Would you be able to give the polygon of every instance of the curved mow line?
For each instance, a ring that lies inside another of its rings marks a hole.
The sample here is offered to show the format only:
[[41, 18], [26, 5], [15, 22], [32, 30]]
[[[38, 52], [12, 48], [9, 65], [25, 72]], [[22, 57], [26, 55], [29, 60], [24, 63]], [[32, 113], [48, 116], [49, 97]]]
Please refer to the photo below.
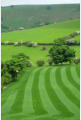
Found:
[[[10, 86], [5, 90], [7, 91], [3, 91], [2, 95], [4, 95], [0, 97], [3, 99], [2, 101], [4, 102], [2, 105], [6, 104], [6, 102], [8, 98], [11, 94], [14, 94], [14, 92], [17, 92], [17, 89], [20, 84], [18, 82], [15, 84], [11, 84], [11, 86]], [[5, 100], [4, 98], [5, 96]]]
[[[56, 70], [56, 74], [55, 74], [58, 86], [60, 87], [70, 101], [74, 103], [79, 109], [80, 106], [80, 102], [73, 94], [68, 88], [68, 87], [65, 86], [62, 80], [61, 72], [61, 68], [60, 67]], [[59, 77], [58, 75], [59, 72]], [[59, 78], [60, 78], [60, 79], [59, 80]], [[63, 79], [64, 79], [64, 78], [63, 77]]]
[[[2, 107], [4, 111], [8, 111], [9, 113], [13, 113], [14, 111], [15, 106], [17, 106], [19, 104], [19, 101], [18, 104], [15, 104], [18, 94], [19, 93], [16, 88], [18, 88], [21, 84], [20, 82], [16, 84], [16, 86], [13, 85], [12, 90], [10, 86], [11, 91], [9, 92], [10, 95], [8, 97], [4, 105], [2, 105]], [[14, 93], [16, 93], [14, 98], [13, 98]], [[6, 105], [6, 108], [4, 107]], [[13, 100], [11, 100], [13, 98]], [[8, 108], [10, 108], [8, 109]], [[4, 114], [4, 112], [3, 113]], [[25, 74], [24, 74], [25, 75]], [[22, 78], [21, 79], [22, 79]], [[8, 92], [8, 91], [7, 91]], [[15, 101], [15, 102], [14, 101]], [[9, 104], [8, 103], [9, 103]], [[8, 105], [7, 105], [8, 104]], [[21, 106], [21, 105], [20, 105]], [[7, 109], [6, 108], [7, 108]], [[5, 109], [5, 110], [4, 109]]]
[[[50, 77], [49, 75], [50, 71], [49, 70], [51, 69], [47, 70], [46, 75], [45, 82], [45, 86], [49, 97], [54, 107], [58, 110], [60, 114], [64, 114], [69, 113], [70, 115], [70, 112], [66, 107], [60, 100], [55, 91], [52, 87], [50, 80], [51, 75]], [[54, 69], [55, 69], [55, 68], [54, 67]], [[48, 76], [47, 77], [47, 75], [48, 75]], [[55, 87], [55, 89], [56, 89], [56, 88]]]
[[[61, 70], [61, 72], [62, 80], [64, 84], [71, 92], [78, 100], [79, 102], [80, 98], [79, 99], [80, 95], [80, 91], [77, 90], [76, 87], [73, 86], [73, 84], [71, 84], [71, 81], [70, 83], [68, 79], [70, 78], [67, 78], [71, 76], [66, 75], [65, 67], [64, 66]], [[65, 81], [64, 79], [65, 77]], [[75, 93], [76, 93], [76, 94], [75, 95]]]
[[80, 79], [80, 66], [76, 66], [76, 72], [79, 79]]
[[55, 116], [58, 112], [59, 113], [53, 105], [50, 100], [46, 90], [45, 87], [45, 74], [47, 69], [48, 71], [49, 67], [48, 67], [44, 69], [40, 72], [39, 79], [39, 87], [40, 95], [43, 105], [45, 109], [49, 115], [51, 114], [55, 114]]
[[[56, 69], [52, 69], [51, 74], [51, 80], [50, 78], [51, 82], [51, 85], [53, 89], [56, 93], [62, 103], [63, 105], [64, 103], [64, 105], [68, 111], [72, 113], [76, 113], [77, 109], [77, 108], [67, 97], [62, 90], [62, 88], [61, 90], [57, 83], [56, 79], [55, 77], [55, 81], [53, 77], [55, 76], [55, 73]], [[68, 116], [69, 116], [69, 115], [68, 114]]]
[[78, 78], [75, 68], [76, 67], [71, 67], [71, 74], [73, 78], [78, 85], [80, 85], [80, 78]]
[[25, 88], [24, 96], [23, 100], [24, 98], [23, 103], [23, 113], [25, 114], [29, 114], [34, 113], [34, 111], [32, 103], [32, 96], [31, 91], [33, 83], [34, 78], [33, 80], [33, 78], [35, 74], [38, 70], [40, 68], [35, 68], [37, 69], [33, 70], [28, 79], [28, 81]]
[[39, 80], [39, 76], [41, 69], [39, 69], [35, 74], [33, 83], [32, 88], [32, 102], [35, 114], [37, 115], [46, 114], [47, 113], [44, 108], [42, 104], [42, 102], [40, 97], [39, 86], [38, 88]]
[[15, 98], [14, 103], [10, 112], [11, 113], [18, 113], [22, 112], [23, 100], [25, 89], [27, 81], [28, 83], [28, 78], [31, 72], [30, 72], [26, 74], [25, 72], [24, 76], [20, 79], [24, 79], [23, 80], [22, 84], [19, 85], [18, 91], [16, 96], [16, 100]]
[[[2, 107], [6, 102], [8, 98], [11, 94], [15, 94], [13, 93], [18, 91], [18, 89], [22, 83], [23, 81], [20, 80], [23, 79], [23, 76], [22, 76], [19, 81], [15, 84], [13, 84], [10, 86], [9, 86], [5, 92], [6, 93], [1, 93], [4, 95], [0, 97], [4, 100], [1, 100], [4, 102], [0, 104], [2, 104]], [[31, 72], [27, 70], [28, 73]], [[25, 71], [24, 76], [26, 73]], [[4, 98], [5, 95], [5, 100]]]
[[10, 95], [7, 100], [5, 104], [1, 107], [1, 111], [4, 116], [5, 113], [9, 113], [12, 108], [12, 104], [13, 105], [16, 98], [17, 92], [15, 92], [15, 93]]
[[70, 67], [67, 67], [65, 71], [66, 71], [66, 73], [68, 80], [76, 89], [80, 91], [80, 85], [77, 84], [77, 81], [76, 83], [72, 76], [71, 72]]

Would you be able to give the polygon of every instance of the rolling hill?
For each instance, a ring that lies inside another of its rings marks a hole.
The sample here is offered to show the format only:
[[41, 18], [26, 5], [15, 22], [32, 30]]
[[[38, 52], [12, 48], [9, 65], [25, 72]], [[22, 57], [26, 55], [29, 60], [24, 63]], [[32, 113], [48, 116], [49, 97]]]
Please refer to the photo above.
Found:
[[2, 113], [2, 120], [26, 120], [79, 120], [80, 116], [80, 74], [80, 70], [79, 66], [74, 65], [76, 66], [69, 65], [71, 66], [63, 65], [65, 66], [61, 66], [55, 67], [57, 66], [51, 67], [32, 68], [29, 70], [25, 70], [22, 75], [16, 83], [13, 83], [7, 86], [7, 87], [2, 93], [2, 105], [1, 109]]
[[[19, 42], [21, 39], [23, 42], [30, 41], [41, 43], [53, 43], [54, 39], [55, 39], [67, 36], [68, 35], [71, 33], [76, 32], [74, 31], [79, 31], [80, 29], [80, 20], [72, 20], [70, 21], [62, 22], [55, 24], [47, 25], [43, 27], [40, 27], [27, 30], [19, 31], [10, 32], [6, 33], [2, 33], [1, 40], [3, 42], [7, 42], [5, 41], [12, 42]], [[40, 59], [43, 59], [46, 63], [47, 65], [47, 58], [48, 52], [50, 48], [50, 46], [47, 46], [45, 51], [42, 50], [42, 47], [44, 46], [39, 46], [35, 48], [31, 47], [30, 49], [30, 47], [22, 46], [11, 46], [7, 45], [9, 46], [2, 45], [1, 48], [2, 58], [1, 56], [1, 61], [4, 62], [8, 60], [10, 60], [13, 55], [16, 55], [20, 53], [23, 53], [30, 57], [30, 58], [32, 61], [34, 65], [36, 65], [36, 61]], [[80, 46], [74, 46], [70, 48], [74, 49], [76, 52], [76, 57], [80, 57]], [[80, 40], [80, 36], [75, 37], [74, 39], [78, 41]], [[7, 53], [7, 57], [6, 55]]]
[[[47, 46], [45, 51], [42, 50], [42, 46], [40, 46], [36, 48], [31, 47], [19, 46], [4, 46], [6, 45], [3, 46], [2, 44], [1, 49], [1, 56], [2, 54], [1, 58], [1, 62], [3, 63], [11, 59], [13, 55], [18, 55], [19, 53], [23, 53], [28, 56], [29, 56], [33, 64], [33, 65], [37, 66], [36, 65], [37, 60], [42, 59], [45, 61], [45, 65], [48, 65], [48, 61], [47, 63], [48, 57], [47, 58], [48, 52], [50, 48], [51, 47]], [[80, 46], [72, 46], [71, 48], [75, 50], [76, 54], [77, 55], [75, 56], [80, 58]]]
[[64, 21], [69, 20], [75, 19], [79, 19], [80, 17], [80, 4], [65, 4], [61, 5], [32, 5], [26, 6], [26, 5], [18, 6], [2, 7], [1, 10], [2, 17], [1, 15], [2, 27], [2, 32], [6, 32], [18, 29], [21, 27], [24, 27], [25, 29], [30, 28], [36, 27], [48, 24]]
[[1, 41], [4, 42], [6, 41], [11, 42], [19, 42], [21, 39], [24, 43], [25, 40], [25, 42], [27, 41], [31, 41], [41, 43], [53, 43], [54, 39], [61, 38], [66, 36], [72, 33], [80, 30], [80, 21], [78, 18], [77, 20], [73, 20], [62, 22], [56, 24], [52, 24], [40, 27], [27, 30], [17, 31], [12, 32], [2, 33]]

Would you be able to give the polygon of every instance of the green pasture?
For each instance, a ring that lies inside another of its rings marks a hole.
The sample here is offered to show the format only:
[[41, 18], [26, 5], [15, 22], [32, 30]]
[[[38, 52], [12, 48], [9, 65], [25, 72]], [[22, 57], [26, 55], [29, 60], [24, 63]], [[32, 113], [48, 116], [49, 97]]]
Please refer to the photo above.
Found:
[[80, 30], [80, 20], [70, 20], [72, 21], [68, 21], [54, 24], [48, 25], [42, 27], [34, 28], [27, 30], [17, 31], [5, 33], [2, 33], [1, 40], [3, 42], [7, 41], [10, 42], [18, 42], [22, 40], [23, 42], [27, 41], [31, 41], [41, 43], [52, 43], [55, 39], [60, 38], [67, 36], [72, 33]]
[[24, 53], [25, 55], [29, 56], [33, 63], [34, 64], [35, 64], [37, 60], [42, 59], [46, 61], [48, 53], [48, 51], [50, 47], [47, 46], [47, 49], [44, 51], [43, 52], [42, 47], [32, 48], [34, 47], [17, 46], [3, 46], [1, 47], [1, 51], [2, 57], [1, 58], [2, 62], [6, 62], [4, 61], [10, 60], [13, 55], [16, 55], [20, 53]]
[[[36, 61], [40, 59], [43, 59], [46, 63], [47, 65], [47, 61], [48, 57], [47, 58], [48, 52], [51, 46], [46, 46], [46, 50], [44, 52], [42, 49], [43, 46], [39, 46], [36, 48], [31, 47], [19, 46], [12, 46], [14, 45], [10, 46], [3, 46], [2, 44], [1, 51], [1, 61], [4, 62], [11, 59], [13, 55], [16, 55], [20, 53], [24, 53], [25, 55], [29, 56], [31, 60], [33, 63], [34, 64], [36, 64]], [[72, 46], [71, 48], [75, 50], [76, 52], [76, 56], [79, 57], [80, 57], [80, 46]]]
[[42, 67], [36, 68], [30, 68], [30, 70], [25, 70], [22, 75], [17, 82], [15, 82], [7, 86], [7, 88], [2, 91], [2, 97], [1, 95], [2, 103], [1, 101], [2, 107], [1, 106], [2, 116], [2, 120], [80, 120], [80, 70], [79, 66], [73, 65], [75, 66], [69, 65], [71, 66], [65, 65], [63, 66]]

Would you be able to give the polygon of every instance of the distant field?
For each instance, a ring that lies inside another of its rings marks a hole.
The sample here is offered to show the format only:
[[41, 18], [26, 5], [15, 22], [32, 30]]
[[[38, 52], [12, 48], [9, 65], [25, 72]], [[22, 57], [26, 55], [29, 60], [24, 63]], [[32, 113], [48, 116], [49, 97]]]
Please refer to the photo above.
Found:
[[70, 34], [71, 33], [76, 32], [74, 31], [79, 31], [80, 29], [80, 20], [70, 20], [72, 21], [60, 22], [62, 23], [53, 24], [42, 27], [35, 28], [27, 30], [19, 31], [10, 32], [6, 33], [2, 33], [1, 41], [3, 42], [7, 41], [12, 42], [19, 42], [21, 39], [24, 43], [24, 41], [32, 41], [40, 43], [52, 43], [55, 39], [64, 37]]
[[73, 65], [75, 66], [69, 65], [71, 66], [63, 65], [65, 66], [61, 66], [55, 67], [57, 66], [48, 67], [30, 68], [30, 70], [25, 70], [25, 72], [23, 72], [22, 77], [20, 77], [19, 81], [18, 81], [7, 86], [7, 88], [3, 91], [2, 92], [1, 97], [2, 101], [1, 105], [2, 104], [1, 110], [2, 114], [1, 116], [2, 120], [80, 120], [80, 70], [79, 66]]
[[36, 5], [32, 6], [32, 5], [27, 6], [25, 5], [26, 6], [21, 5], [23, 6], [18, 6], [2, 8], [1, 9], [2, 16], [1, 17], [2, 25], [1, 23], [2, 28], [2, 32], [6, 32], [16, 29], [20, 27], [29, 28], [31, 28], [47, 24], [49, 24], [57, 22], [66, 21], [66, 20], [79, 19], [80, 17], [80, 4], [66, 4], [68, 5], [64, 4], [66, 5]]
[[[42, 47], [33, 48], [21, 46], [15, 47], [17, 46], [2, 46], [1, 49], [1, 55], [2, 53], [1, 58], [2, 62], [4, 62], [8, 60], [10, 60], [13, 55], [18, 55], [16, 54], [22, 53], [27, 54], [25, 55], [29, 56], [35, 66], [37, 60], [42, 59], [44, 60], [47, 65], [47, 61], [48, 57], [47, 59], [48, 52], [50, 48], [50, 47], [47, 46], [46, 48], [48, 48], [44, 51], [43, 52]], [[79, 46], [70, 47], [76, 51], [76, 56], [79, 57], [80, 57], [80, 46]]]

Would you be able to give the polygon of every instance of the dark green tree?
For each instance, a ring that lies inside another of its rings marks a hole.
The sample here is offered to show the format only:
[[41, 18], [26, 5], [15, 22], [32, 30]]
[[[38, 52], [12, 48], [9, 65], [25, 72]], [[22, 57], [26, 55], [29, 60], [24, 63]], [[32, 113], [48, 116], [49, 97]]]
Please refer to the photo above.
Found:
[[49, 51], [49, 55], [52, 60], [53, 63], [55, 64], [64, 63], [62, 62], [67, 62], [71, 63], [72, 60], [75, 56], [75, 51], [70, 48], [70, 47], [66, 45], [62, 45], [60, 46], [53, 46]]
[[30, 61], [29, 57], [21, 53], [20, 54], [13, 56], [11, 60], [8, 61], [4, 64], [2, 64], [1, 76], [4, 76], [7, 71], [10, 75], [11, 73], [12, 79], [12, 81], [16, 80], [18, 74], [24, 69], [28, 67], [31, 67], [32, 66], [32, 62]]

